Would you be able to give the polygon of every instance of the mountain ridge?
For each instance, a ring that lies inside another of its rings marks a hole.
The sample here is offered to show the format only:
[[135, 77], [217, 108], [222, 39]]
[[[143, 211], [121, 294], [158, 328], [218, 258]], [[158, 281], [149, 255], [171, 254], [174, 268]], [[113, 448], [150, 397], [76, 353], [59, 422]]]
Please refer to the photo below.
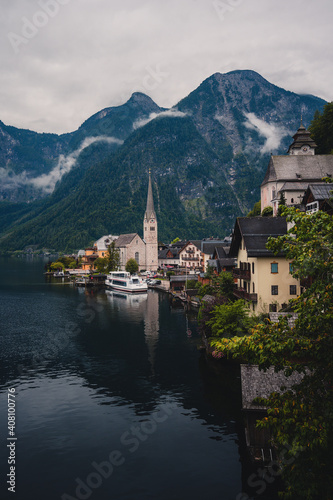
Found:
[[[236, 216], [245, 214], [259, 197], [259, 186], [267, 167], [270, 150], [280, 153], [286, 151], [293, 133], [297, 130], [302, 110], [304, 123], [310, 123], [316, 109], [321, 110], [326, 101], [314, 96], [302, 96], [275, 86], [253, 70], [235, 70], [226, 74], [216, 73], [206, 79], [191, 93], [170, 109], [161, 108], [147, 95], [135, 92], [123, 105], [104, 109], [91, 116], [73, 133], [61, 135], [63, 163], [43, 173], [46, 182], [56, 167], [63, 174], [50, 195], [31, 203], [30, 211], [23, 205], [7, 207], [12, 214], [12, 220], [0, 203], [0, 248], [11, 251], [32, 244], [58, 249], [75, 249], [86, 245], [104, 233], [141, 230], [148, 168], [153, 169], [154, 193], [159, 203], [158, 213], [161, 239], [185, 235], [190, 238], [211, 235], [223, 236], [230, 231]], [[104, 135], [119, 142], [110, 143], [99, 141]], [[22, 165], [17, 171], [14, 175], [22, 175]], [[86, 139], [90, 144], [79, 150]], [[47, 144], [54, 136], [44, 138]], [[123, 199], [117, 195], [118, 188]], [[1, 143], [1, 125], [0, 121], [0, 147]]]

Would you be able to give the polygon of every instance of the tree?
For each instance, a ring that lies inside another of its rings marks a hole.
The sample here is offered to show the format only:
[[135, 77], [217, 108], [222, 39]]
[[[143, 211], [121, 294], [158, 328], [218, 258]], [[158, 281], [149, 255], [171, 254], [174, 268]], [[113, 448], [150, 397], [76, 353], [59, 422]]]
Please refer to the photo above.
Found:
[[[332, 474], [333, 452], [333, 255], [333, 217], [320, 211], [311, 215], [286, 207], [285, 212], [294, 225], [286, 235], [269, 239], [268, 248], [275, 253], [284, 251], [287, 258], [292, 260], [292, 273], [294, 277], [306, 281], [307, 286], [302, 295], [293, 301], [293, 307], [299, 318], [293, 327], [289, 326], [286, 317], [274, 325], [268, 321], [255, 327], [250, 335], [241, 338], [225, 339], [213, 341], [214, 349], [226, 356], [245, 359], [250, 363], [258, 364], [261, 370], [273, 365], [276, 370], [284, 370], [287, 376], [296, 371], [304, 374], [302, 382], [289, 391], [282, 394], [273, 393], [266, 401], [261, 401], [268, 409], [268, 415], [257, 426], [270, 428], [273, 434], [274, 444], [278, 452], [284, 452], [282, 471], [286, 486], [284, 498], [316, 500], [330, 500], [333, 495], [333, 478]], [[285, 443], [291, 447], [285, 454]]]
[[260, 216], [261, 214], [261, 200], [259, 200], [259, 201], [255, 203], [253, 208], [247, 215], [247, 217], [251, 217]]
[[263, 216], [267, 216], [265, 217], [272, 216], [273, 216], [273, 208], [270, 206], [268, 206], [264, 208], [261, 214]]
[[131, 274], [135, 274], [138, 270], [139, 268], [138, 264], [135, 259], [132, 258], [128, 260], [125, 267], [125, 270]]
[[106, 258], [107, 264], [106, 268], [106, 272], [110, 272], [119, 270], [120, 264], [120, 253], [119, 249], [115, 247], [115, 241], [112, 241], [112, 242], [108, 247]]
[[224, 338], [228, 338], [236, 336], [242, 336], [248, 333], [249, 328], [251, 324], [247, 308], [243, 300], [236, 300], [238, 301], [223, 303], [220, 305], [215, 306], [210, 315], [212, 317], [206, 322], [211, 328], [212, 335]]
[[317, 154], [333, 154], [333, 102], [325, 104], [322, 115], [319, 111], [316, 111], [312, 122], [309, 128], [312, 137], [318, 146], [316, 150]]
[[65, 268], [65, 267], [63, 263], [59, 261], [57, 261], [52, 263], [51, 262], [50, 269], [53, 271], [59, 270], [63, 270], [64, 272]]
[[98, 257], [94, 262], [94, 266], [99, 273], [107, 273], [108, 271], [108, 259], [106, 258]]
[[180, 239], [181, 238], [177, 237], [171, 242], [171, 246], [172, 245], [180, 241]]
[[235, 284], [233, 276], [231, 272], [221, 272], [219, 275], [213, 278], [213, 285], [215, 289], [217, 294], [226, 297], [228, 300], [233, 301], [236, 299], [233, 293], [235, 288]]

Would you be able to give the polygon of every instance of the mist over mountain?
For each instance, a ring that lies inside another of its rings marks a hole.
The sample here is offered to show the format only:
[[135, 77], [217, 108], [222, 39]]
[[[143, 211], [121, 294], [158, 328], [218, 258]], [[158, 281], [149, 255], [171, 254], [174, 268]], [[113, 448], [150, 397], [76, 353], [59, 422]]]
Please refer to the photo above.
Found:
[[28, 245], [65, 250], [82, 248], [104, 234], [137, 231], [141, 232], [147, 185], [148, 168], [152, 169], [155, 199], [159, 224], [159, 238], [167, 240], [176, 236], [185, 237], [223, 236], [232, 230], [235, 217], [245, 214], [259, 198], [259, 188], [267, 167], [270, 153], [281, 154], [285, 153], [300, 123], [301, 113], [307, 127], [310, 123], [316, 110], [322, 111], [325, 101], [313, 96], [298, 95], [273, 85], [253, 71], [235, 71], [225, 74], [217, 73], [208, 78], [194, 91], [169, 110], [161, 108], [143, 93], [136, 93], [122, 106], [107, 108], [87, 119], [77, 131], [59, 136], [52, 134], [41, 134], [9, 127], [0, 122], [0, 248], [7, 250], [21, 249]]

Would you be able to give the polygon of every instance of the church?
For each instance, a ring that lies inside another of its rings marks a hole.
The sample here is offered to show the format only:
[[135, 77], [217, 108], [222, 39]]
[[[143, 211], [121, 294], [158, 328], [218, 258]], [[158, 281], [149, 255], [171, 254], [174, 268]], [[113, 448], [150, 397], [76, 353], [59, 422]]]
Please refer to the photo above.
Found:
[[299, 129], [293, 137], [293, 142], [289, 147], [287, 155], [283, 155], [271, 156], [265, 177], [261, 185], [261, 210], [271, 205], [273, 209], [273, 215], [277, 215], [279, 202], [282, 196], [285, 200], [285, 204], [288, 206], [300, 207], [305, 193], [310, 185], [314, 185], [323, 184], [323, 178], [333, 177], [333, 155], [316, 155], [315, 153], [317, 146], [311, 137], [310, 133], [301, 122]]
[[158, 270], [158, 230], [157, 219], [154, 205], [151, 176], [150, 170], [149, 175], [147, 199], [146, 209], [143, 221], [143, 239], [136, 233], [122, 234], [119, 236], [108, 235], [104, 236], [97, 241], [92, 248], [87, 248], [82, 259], [82, 268], [88, 270], [93, 269], [95, 260], [99, 257], [105, 258], [109, 246], [114, 240], [115, 246], [119, 251], [120, 261], [120, 269], [125, 271], [125, 266], [129, 259], [135, 259], [139, 266], [139, 271], [147, 270], [151, 272]]

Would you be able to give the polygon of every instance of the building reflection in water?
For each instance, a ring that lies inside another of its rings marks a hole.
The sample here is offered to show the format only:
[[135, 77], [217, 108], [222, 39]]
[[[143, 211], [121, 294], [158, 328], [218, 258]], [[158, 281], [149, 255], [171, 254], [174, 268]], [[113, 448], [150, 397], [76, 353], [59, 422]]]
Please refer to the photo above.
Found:
[[112, 305], [114, 309], [126, 314], [126, 316], [130, 321], [139, 323], [144, 322], [144, 330], [145, 340], [148, 350], [148, 358], [151, 368], [152, 376], [155, 376], [155, 360], [156, 352], [159, 336], [159, 296], [158, 292], [152, 291], [145, 293], [132, 294], [123, 292], [113, 291], [106, 291], [107, 298]]

